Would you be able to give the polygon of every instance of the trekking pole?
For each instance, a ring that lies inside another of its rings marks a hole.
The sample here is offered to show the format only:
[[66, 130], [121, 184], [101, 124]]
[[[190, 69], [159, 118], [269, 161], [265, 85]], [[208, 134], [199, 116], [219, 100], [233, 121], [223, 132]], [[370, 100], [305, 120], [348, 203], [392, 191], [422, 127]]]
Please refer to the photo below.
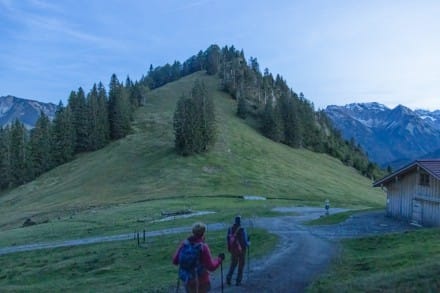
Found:
[[176, 291], [174, 292], [178, 293], [179, 292], [180, 282], [180, 277], [177, 278], [177, 282]]
[[220, 265], [221, 267], [221, 292], [223, 293], [223, 266], [222, 262], [223, 264], [223, 260]]
[[[249, 244], [247, 251], [247, 259], [248, 257], [247, 264], [247, 278], [249, 282], [250, 274], [250, 246]], [[248, 244], [250, 241], [250, 236], [248, 236]]]

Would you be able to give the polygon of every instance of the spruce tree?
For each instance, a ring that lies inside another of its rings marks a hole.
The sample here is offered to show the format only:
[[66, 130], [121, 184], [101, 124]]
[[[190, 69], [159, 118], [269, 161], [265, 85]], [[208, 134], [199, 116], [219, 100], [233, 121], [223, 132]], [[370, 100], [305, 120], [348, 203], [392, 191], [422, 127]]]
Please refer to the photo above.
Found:
[[98, 133], [99, 137], [97, 140], [98, 148], [102, 148], [103, 146], [107, 145], [110, 140], [110, 127], [109, 120], [108, 103], [108, 99], [107, 94], [105, 88], [100, 81], [97, 88], [98, 96]]
[[128, 94], [122, 84], [121, 85], [115, 74], [113, 74], [111, 78], [109, 89], [109, 113], [110, 131], [110, 135], [111, 139], [115, 140], [124, 137], [129, 133], [130, 129], [130, 123], [131, 109]]
[[9, 187], [12, 180], [11, 178], [10, 159], [10, 132], [9, 134], [10, 129], [8, 126], [4, 128], [0, 127], [0, 175], [1, 173], [0, 180], [0, 189], [5, 189]]
[[11, 126], [10, 135], [10, 168], [11, 174], [12, 186], [16, 186], [20, 185], [24, 183], [28, 180], [27, 159], [27, 136], [25, 128], [23, 124], [17, 119]]
[[35, 126], [31, 131], [29, 143], [30, 159], [29, 158], [32, 177], [32, 179], [49, 170], [53, 167], [52, 150], [51, 123], [48, 116], [41, 112]]
[[73, 159], [75, 147], [76, 137], [76, 132], [73, 125], [72, 116], [71, 112], [69, 107], [64, 107], [60, 101], [53, 121], [52, 134], [52, 153], [53, 161], [55, 165], [60, 165], [70, 161]]
[[72, 115], [72, 122], [74, 127], [75, 133], [75, 153], [83, 152], [88, 150], [88, 133], [89, 125], [86, 105], [86, 101], [85, 94], [82, 88], [80, 87], [77, 92], [72, 91], [69, 97], [68, 102], [68, 106]]
[[94, 84], [91, 90], [87, 95], [86, 104], [88, 118], [88, 122], [87, 133], [88, 131], [87, 149], [90, 151], [96, 150], [100, 148], [100, 144], [99, 142], [100, 138], [99, 117], [99, 109], [98, 92], [96, 84]]
[[215, 141], [216, 135], [216, 131], [214, 111], [214, 105], [212, 99], [208, 94], [205, 85], [197, 79], [191, 92], [191, 98], [186, 98], [182, 96], [179, 100], [177, 104], [173, 119], [173, 124], [175, 135], [175, 147], [177, 152], [182, 155], [190, 155], [196, 153], [206, 152]]

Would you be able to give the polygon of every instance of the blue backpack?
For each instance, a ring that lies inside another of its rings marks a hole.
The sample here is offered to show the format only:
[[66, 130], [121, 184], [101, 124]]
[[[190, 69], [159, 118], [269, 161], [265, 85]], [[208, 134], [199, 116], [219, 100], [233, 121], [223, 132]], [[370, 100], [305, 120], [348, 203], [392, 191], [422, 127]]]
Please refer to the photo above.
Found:
[[200, 262], [200, 256], [202, 247], [202, 243], [192, 243], [188, 240], [185, 240], [179, 253], [179, 277], [185, 284], [189, 281], [197, 278], [203, 271], [203, 267]]

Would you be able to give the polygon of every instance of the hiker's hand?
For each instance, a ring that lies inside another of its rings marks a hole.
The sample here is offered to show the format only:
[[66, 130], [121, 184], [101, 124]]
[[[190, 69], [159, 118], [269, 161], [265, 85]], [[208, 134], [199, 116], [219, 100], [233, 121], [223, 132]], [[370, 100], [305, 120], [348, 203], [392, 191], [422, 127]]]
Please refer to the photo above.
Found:
[[225, 254], [223, 253], [221, 253], [217, 256], [223, 261], [225, 258]]

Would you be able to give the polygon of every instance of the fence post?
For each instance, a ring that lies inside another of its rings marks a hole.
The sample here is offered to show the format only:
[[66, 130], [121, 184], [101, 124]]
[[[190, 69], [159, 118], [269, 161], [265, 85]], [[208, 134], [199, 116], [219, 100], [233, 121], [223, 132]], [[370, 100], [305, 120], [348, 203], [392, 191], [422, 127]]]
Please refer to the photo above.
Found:
[[146, 240], [146, 232], [144, 228], [143, 233], [143, 241], [145, 244]]

